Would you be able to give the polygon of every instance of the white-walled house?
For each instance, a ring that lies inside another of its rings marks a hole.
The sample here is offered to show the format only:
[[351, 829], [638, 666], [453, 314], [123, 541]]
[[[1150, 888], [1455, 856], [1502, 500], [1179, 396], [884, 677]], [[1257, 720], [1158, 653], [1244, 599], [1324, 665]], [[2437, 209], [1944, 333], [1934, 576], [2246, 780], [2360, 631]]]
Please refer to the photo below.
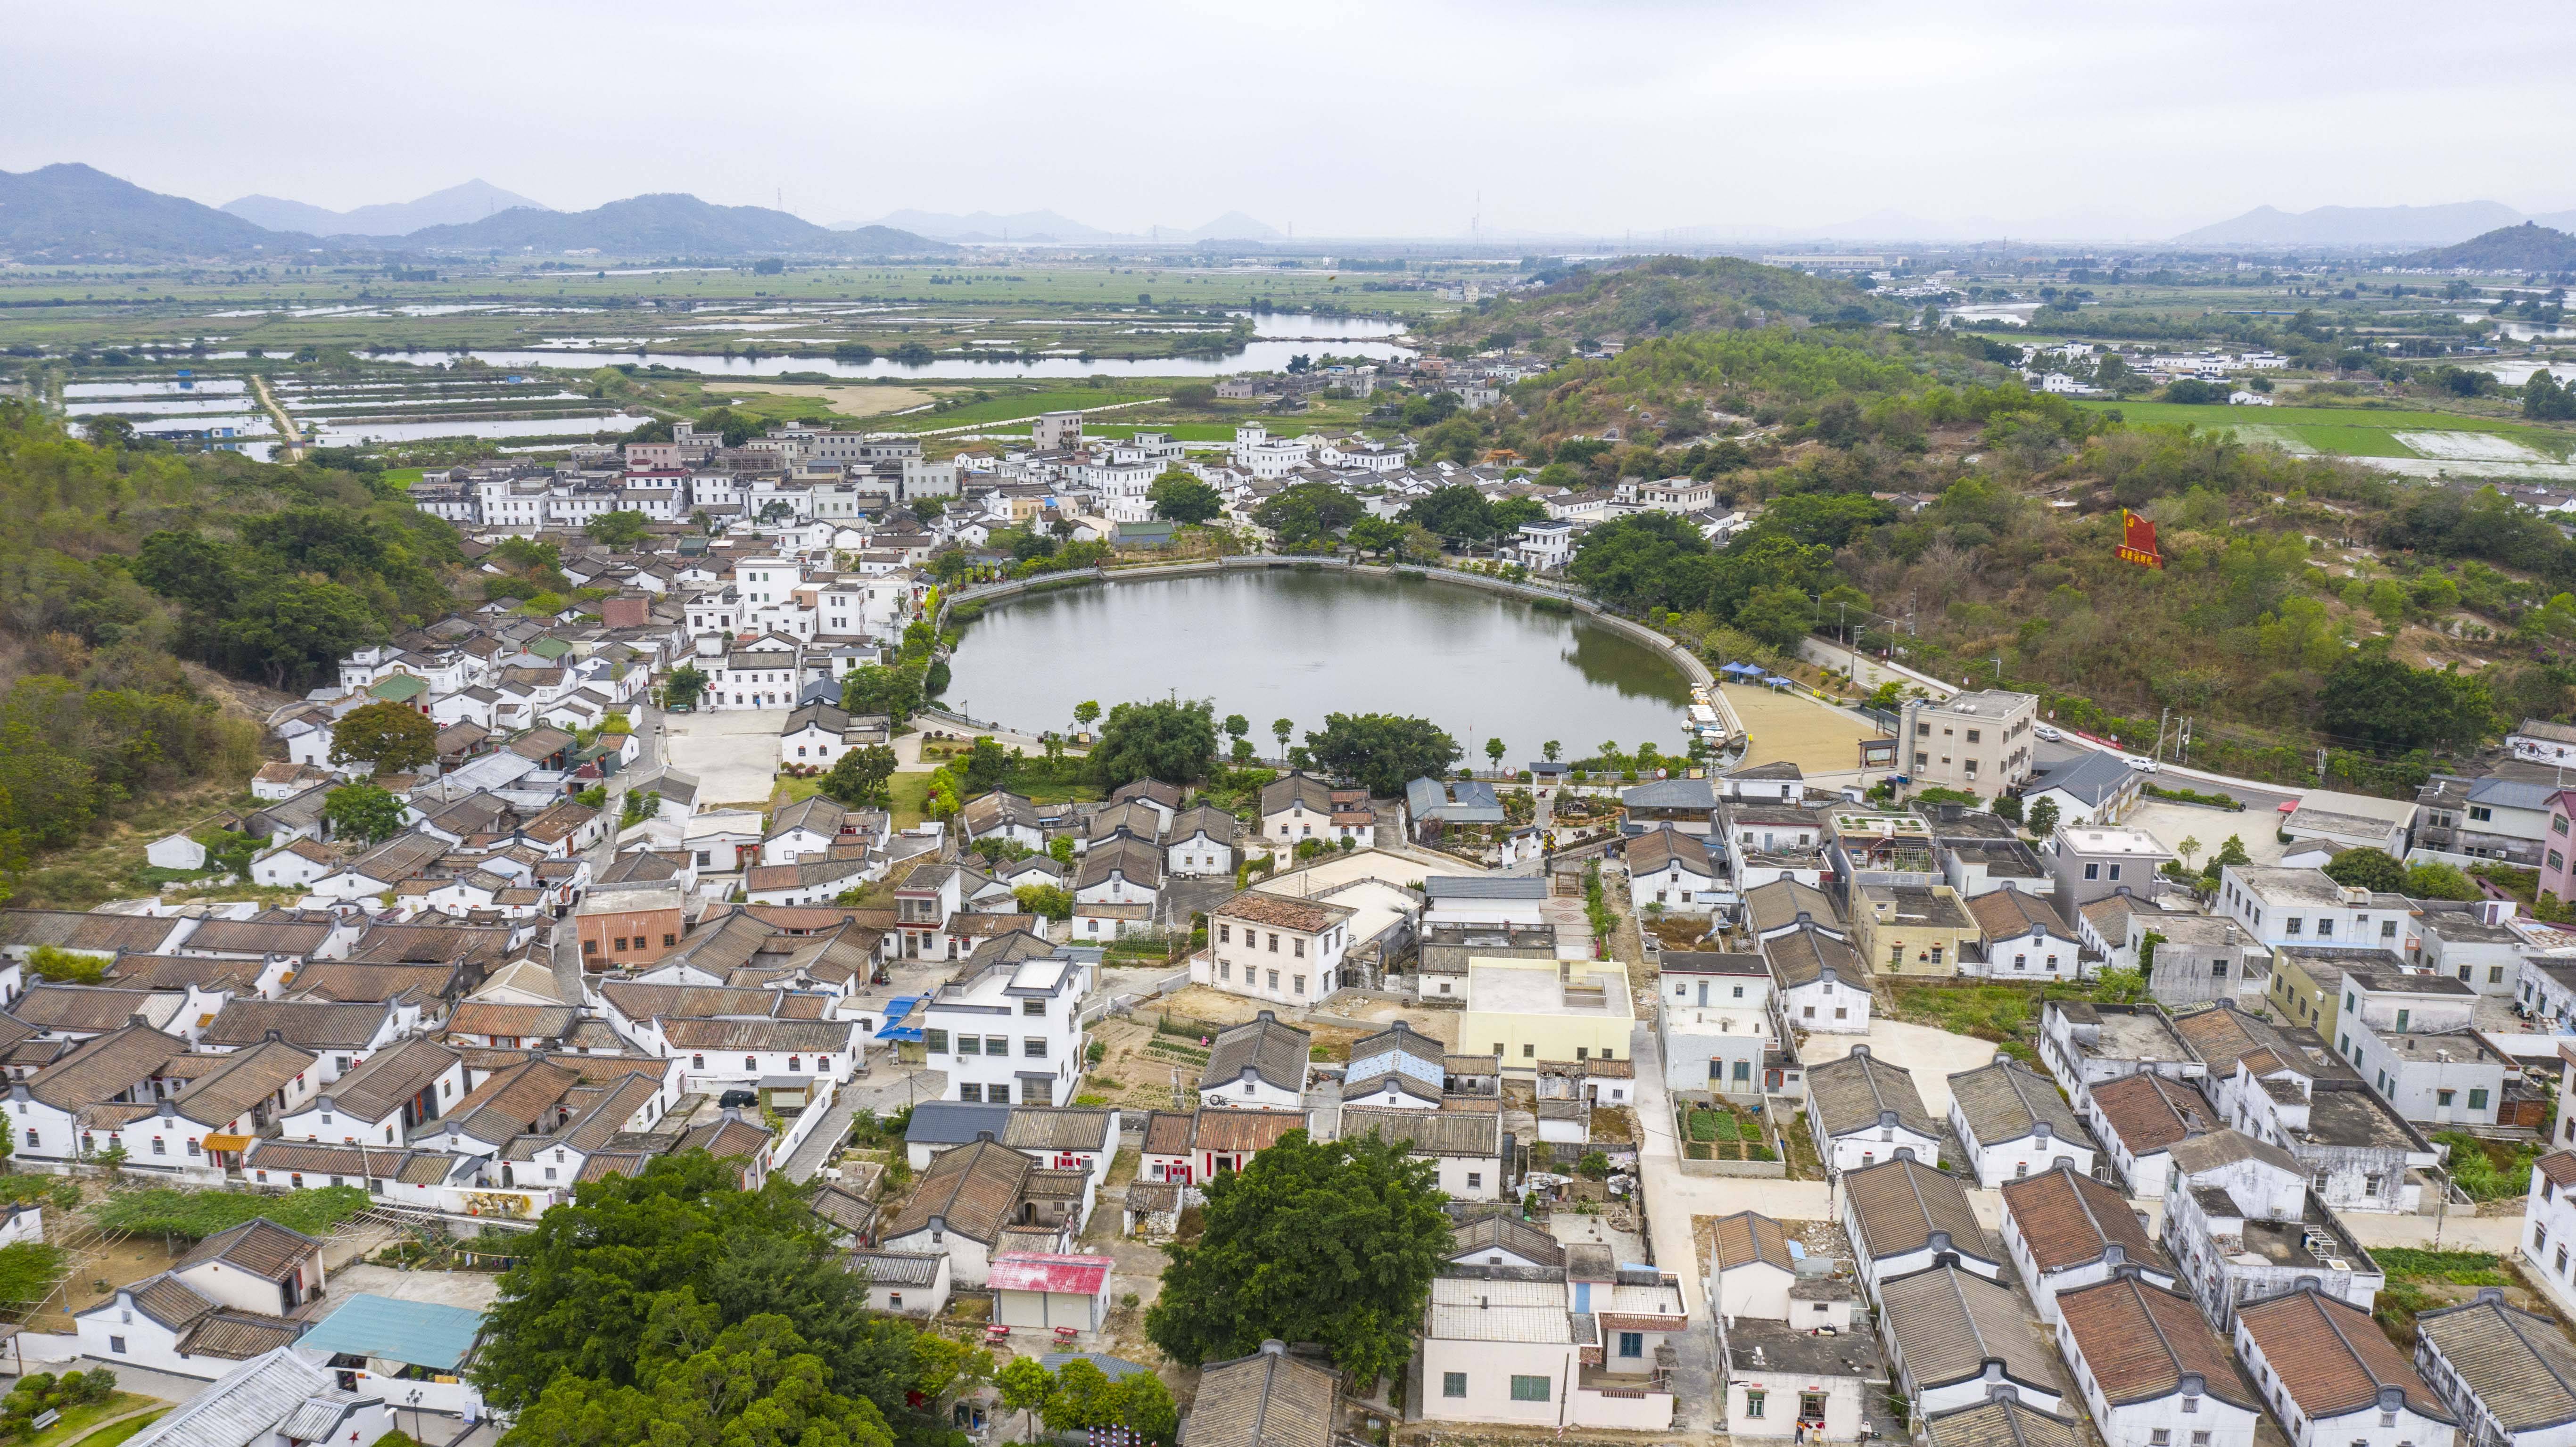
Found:
[[2118, 1190], [2064, 1165], [2039, 1174], [2007, 1182], [2001, 1187], [2002, 1233], [2008, 1251], [2042, 1320], [2053, 1326], [2057, 1319], [2056, 1294], [2105, 1281], [2125, 1267], [2135, 1267], [2149, 1283], [2172, 1289], [2179, 1281], [2174, 1265]]
[[2240, 1308], [2234, 1332], [2236, 1353], [2281, 1422], [2290, 1427], [2291, 1447], [2452, 1447], [2458, 1440], [2458, 1420], [2426, 1384], [2405, 1351], [2388, 1338], [2368, 1311], [2308, 1287]]
[[2262, 1416], [2260, 1403], [2248, 1398], [2228, 1352], [2190, 1297], [2151, 1284], [2126, 1271], [2107, 1281], [2057, 1294], [2056, 1338], [2108, 1447], [2253, 1447]]
[[1809, 924], [1762, 940], [1761, 951], [1770, 964], [1784, 1016], [1792, 1028], [1824, 1033], [1867, 1034], [1873, 1001], [1867, 964], [1847, 941]]
[[1339, 989], [1338, 967], [1351, 939], [1348, 923], [1357, 911], [1322, 900], [1302, 899], [1246, 889], [1209, 914], [1209, 948], [1191, 959], [1192, 981], [1234, 994], [1303, 1008]]
[[1301, 1107], [1311, 1064], [1312, 1034], [1279, 1021], [1275, 1013], [1264, 1008], [1253, 1021], [1224, 1030], [1213, 1038], [1198, 1086], [1203, 1104], [1211, 1106], [1293, 1109]]
[[1703, 837], [1684, 833], [1668, 823], [1629, 840], [1626, 853], [1632, 907], [1642, 916], [1652, 910], [1667, 914], [1694, 916], [1708, 914], [1733, 897], [1733, 890], [1724, 888], [1723, 872], [1713, 861]]
[[1807, 1110], [1812, 1136], [1827, 1153], [1827, 1165], [1838, 1174], [1906, 1157], [1927, 1164], [1938, 1163], [1942, 1136], [1908, 1070], [1878, 1058], [1866, 1044], [1856, 1044], [1844, 1058], [1816, 1063], [1807, 1072]]
[[2008, 1058], [1999, 1057], [1985, 1067], [1948, 1076], [1952, 1097], [1950, 1120], [1959, 1136], [1976, 1180], [1988, 1188], [2069, 1163], [2084, 1173], [2092, 1172], [2096, 1151], [2077, 1115], [2052, 1080]]
[[1844, 1222], [1851, 1239], [1858, 1278], [1875, 1301], [1885, 1283], [1942, 1265], [1954, 1265], [1991, 1280], [2001, 1278], [2002, 1256], [1989, 1246], [1962, 1182], [1924, 1161], [1901, 1158], [1845, 1172], [1842, 1177]]
[[2439, 1396], [2460, 1426], [2462, 1438], [2475, 1447], [2563, 1447], [2576, 1440], [2576, 1402], [2565, 1386], [2572, 1372], [2565, 1338], [2554, 1319], [2508, 1307], [2501, 1287], [2484, 1287], [2470, 1303], [2418, 1313], [2415, 1364], [2428, 1387]]
[[1793, 1317], [1791, 1291], [1797, 1283], [1795, 1259], [1788, 1253], [1785, 1232], [1778, 1221], [1750, 1210], [1719, 1218], [1713, 1223], [1712, 1310], [1729, 1318], [1763, 1319], [1807, 1326]]
[[2561, 1311], [2576, 1316], [2576, 1254], [2576, 1199], [2576, 1153], [2562, 1148], [2535, 1161], [2525, 1201], [2522, 1247], [2530, 1275]]

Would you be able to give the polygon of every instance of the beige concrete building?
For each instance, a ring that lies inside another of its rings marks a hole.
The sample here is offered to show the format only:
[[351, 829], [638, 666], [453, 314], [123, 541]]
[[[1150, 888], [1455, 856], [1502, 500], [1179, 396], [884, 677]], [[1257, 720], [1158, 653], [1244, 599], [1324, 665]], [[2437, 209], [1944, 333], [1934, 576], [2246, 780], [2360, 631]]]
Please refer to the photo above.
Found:
[[1967, 789], [1987, 794], [2024, 783], [2033, 773], [2033, 734], [2039, 699], [2034, 695], [1995, 690], [1960, 693], [1947, 700], [1916, 699], [1905, 702], [1900, 731], [1902, 770], [1918, 784]]
[[1867, 885], [1854, 892], [1853, 943], [1875, 972], [1950, 977], [1958, 972], [1962, 945], [1981, 939], [1979, 924], [1950, 886], [1940, 884], [1928, 887]]

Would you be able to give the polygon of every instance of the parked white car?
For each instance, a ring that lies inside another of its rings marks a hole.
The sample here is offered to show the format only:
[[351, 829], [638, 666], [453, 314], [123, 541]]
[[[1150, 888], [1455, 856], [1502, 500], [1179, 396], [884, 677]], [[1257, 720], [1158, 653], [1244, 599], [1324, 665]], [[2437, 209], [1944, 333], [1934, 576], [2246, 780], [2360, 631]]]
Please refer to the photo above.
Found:
[[2152, 774], [2158, 772], [2160, 765], [2158, 761], [2152, 758], [2141, 756], [2131, 756], [2126, 759], [2128, 767], [2136, 771]]
[[2053, 725], [2042, 723], [2034, 725], [2033, 732], [2037, 738], [2044, 741], [2055, 742], [2061, 741], [2063, 736]]

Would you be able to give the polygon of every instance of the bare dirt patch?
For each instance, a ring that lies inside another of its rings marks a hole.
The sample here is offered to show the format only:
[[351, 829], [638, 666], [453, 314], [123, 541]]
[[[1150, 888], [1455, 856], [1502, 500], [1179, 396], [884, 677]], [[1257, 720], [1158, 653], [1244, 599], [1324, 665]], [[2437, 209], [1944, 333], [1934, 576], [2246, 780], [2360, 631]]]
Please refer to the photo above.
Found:
[[935, 402], [940, 392], [906, 387], [843, 386], [775, 383], [749, 383], [727, 380], [721, 384], [724, 391], [818, 398], [840, 415], [855, 417], [880, 416]]

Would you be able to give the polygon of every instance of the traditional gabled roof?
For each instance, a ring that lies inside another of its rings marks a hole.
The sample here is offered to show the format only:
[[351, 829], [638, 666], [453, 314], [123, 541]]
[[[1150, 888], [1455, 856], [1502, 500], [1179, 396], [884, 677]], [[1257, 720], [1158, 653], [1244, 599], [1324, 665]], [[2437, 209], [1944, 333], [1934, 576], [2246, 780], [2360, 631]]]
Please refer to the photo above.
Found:
[[2504, 1304], [2501, 1289], [2487, 1288], [2468, 1304], [2420, 1313], [2415, 1321], [2419, 1340], [2431, 1345], [2468, 1393], [2509, 1434], [2576, 1421], [2576, 1347], [2550, 1318], [2519, 1311]]
[[300, 1263], [319, 1254], [322, 1241], [261, 1217], [205, 1239], [176, 1263], [173, 1269], [183, 1272], [209, 1262], [218, 1262], [270, 1281], [283, 1281], [292, 1276]]
[[102, 1103], [143, 1083], [188, 1049], [185, 1041], [141, 1025], [133, 1025], [84, 1041], [75, 1051], [38, 1072], [27, 1084], [32, 1097], [61, 1111], [72, 1112]]
[[2173, 1165], [2186, 1178], [2249, 1159], [2301, 1178], [2308, 1174], [2295, 1158], [2280, 1147], [2228, 1127], [2178, 1142], [2170, 1148]]
[[1110, 1110], [1087, 1107], [1049, 1107], [1023, 1106], [1012, 1109], [1000, 1141], [1013, 1149], [1026, 1151], [1115, 1150], [1116, 1114]]
[[1938, 1267], [1882, 1284], [1882, 1322], [1915, 1389], [1962, 1381], [1980, 1375], [1988, 1361], [2000, 1361], [2007, 1376], [2055, 1394], [2063, 1392], [2055, 1355], [2030, 1324], [2027, 1307], [2015, 1291], [1959, 1267]]
[[2040, 1271], [2048, 1272], [2105, 1260], [2116, 1249], [2117, 1259], [2172, 1272], [2172, 1263], [2117, 1189], [2083, 1175], [2067, 1164], [2028, 1178], [2006, 1182], [2001, 1189], [2003, 1205]]
[[1185, 1433], [1190, 1447], [1329, 1447], [1334, 1440], [1339, 1376], [1329, 1365], [1288, 1354], [1278, 1342], [1269, 1341], [1255, 1355], [1205, 1366]]
[[1923, 1424], [1931, 1447], [2086, 1447], [2086, 1436], [2078, 1424], [2024, 1403], [2016, 1397], [2005, 1397], [1927, 1418]]
[[1256, 1020], [1224, 1030], [1214, 1037], [1199, 1085], [1202, 1094], [1237, 1083], [1247, 1072], [1262, 1082], [1293, 1094], [1302, 1091], [1312, 1048], [1312, 1034], [1277, 1020], [1271, 1011], [1262, 1011]]
[[2016, 889], [1995, 889], [1968, 899], [1965, 906], [1991, 947], [1995, 942], [2016, 937], [2029, 937], [2035, 928], [2072, 941], [2076, 936], [2051, 899]]
[[1956, 1106], [1979, 1146], [1988, 1147], [2033, 1136], [2044, 1122], [2053, 1138], [2089, 1148], [2090, 1138], [2076, 1114], [2049, 1079], [2008, 1058], [1999, 1057], [1986, 1066], [1947, 1077]]
[[1540, 1266], [1563, 1266], [1565, 1259], [1565, 1245], [1546, 1231], [1516, 1217], [1487, 1214], [1454, 1229], [1448, 1259], [1455, 1262], [1471, 1262], [1472, 1258], [1498, 1251], [1507, 1252]]
[[1931, 1117], [1908, 1070], [1879, 1058], [1865, 1046], [1856, 1046], [1848, 1056], [1810, 1066], [1807, 1085], [1817, 1114], [1828, 1137], [1838, 1137], [1863, 1129], [1873, 1130], [1892, 1124], [1938, 1141], [1942, 1129]]
[[890, 1242], [930, 1228], [934, 1223], [991, 1246], [1014, 1213], [1033, 1165], [1028, 1156], [994, 1142], [978, 1141], [935, 1155], [912, 1194], [880, 1237]]
[[98, 1034], [122, 1027], [157, 1003], [167, 1003], [173, 998], [144, 990], [75, 985], [38, 984], [28, 987], [10, 1007], [10, 1014], [41, 1031], [87, 1034]]
[[201, 1034], [201, 1043], [216, 1046], [246, 1046], [264, 1039], [272, 1029], [290, 1042], [309, 1049], [352, 1048], [368, 1045], [385, 1025], [391, 1008], [385, 1002], [345, 1003], [323, 1001], [234, 999], [228, 1002]]
[[2219, 1114], [2195, 1084], [2172, 1080], [2152, 1071], [2141, 1071], [2114, 1081], [2095, 1084], [2090, 1089], [2090, 1099], [2122, 1146], [2135, 1158], [2165, 1149], [2190, 1136], [2214, 1130], [2221, 1125]]
[[2190, 1298], [2149, 1284], [2133, 1276], [2121, 1276], [2084, 1288], [2060, 1291], [2055, 1298], [2064, 1325], [2071, 1334], [2073, 1348], [2112, 1405], [2157, 1399], [2186, 1390], [2195, 1378], [2205, 1393], [2257, 1413], [2261, 1404], [2240, 1385], [2234, 1362]]
[[463, 967], [454, 963], [409, 964], [357, 963], [337, 961], [314, 961], [296, 971], [292, 985], [298, 997], [353, 1003], [370, 1003], [406, 997], [428, 1002], [448, 996], [463, 982]]
[[1417, 1155], [1495, 1159], [1504, 1152], [1501, 1115], [1408, 1109], [1365, 1108], [1353, 1106], [1341, 1111], [1340, 1135], [1345, 1139], [1374, 1132], [1390, 1144], [1407, 1143]]
[[1626, 851], [1627, 866], [1631, 876], [1641, 876], [1665, 870], [1677, 863], [1689, 872], [1708, 877], [1715, 875], [1707, 846], [1699, 836], [1684, 833], [1666, 824], [1629, 840]]
[[308, 1072], [317, 1062], [318, 1056], [279, 1041], [265, 1041], [227, 1056], [212, 1072], [195, 1080], [175, 1098], [175, 1107], [182, 1116], [203, 1125], [222, 1127], [242, 1117]]
[[1794, 1270], [1785, 1232], [1778, 1221], [1750, 1210], [1716, 1219], [1713, 1228], [1715, 1258], [1720, 1269], [1761, 1264]]
[[1994, 1260], [1962, 1182], [1927, 1163], [1901, 1158], [1844, 1172], [1845, 1197], [1862, 1239], [1854, 1244], [1879, 1260], [1934, 1246], [1936, 1237], [1946, 1237], [1950, 1249], [1985, 1260]]
[[2386, 1390], [2397, 1389], [2407, 1410], [2445, 1423], [2453, 1417], [2417, 1372], [2408, 1354], [2388, 1338], [2368, 1312], [2310, 1287], [2239, 1307], [2238, 1319], [2300, 1413], [2315, 1421], [2382, 1404]]
[[1840, 984], [1866, 989], [1871, 978], [1865, 961], [1851, 945], [1811, 924], [1792, 929], [1763, 941], [1759, 949], [1770, 963], [1777, 983], [1786, 990], [1818, 982], [1829, 967]]

